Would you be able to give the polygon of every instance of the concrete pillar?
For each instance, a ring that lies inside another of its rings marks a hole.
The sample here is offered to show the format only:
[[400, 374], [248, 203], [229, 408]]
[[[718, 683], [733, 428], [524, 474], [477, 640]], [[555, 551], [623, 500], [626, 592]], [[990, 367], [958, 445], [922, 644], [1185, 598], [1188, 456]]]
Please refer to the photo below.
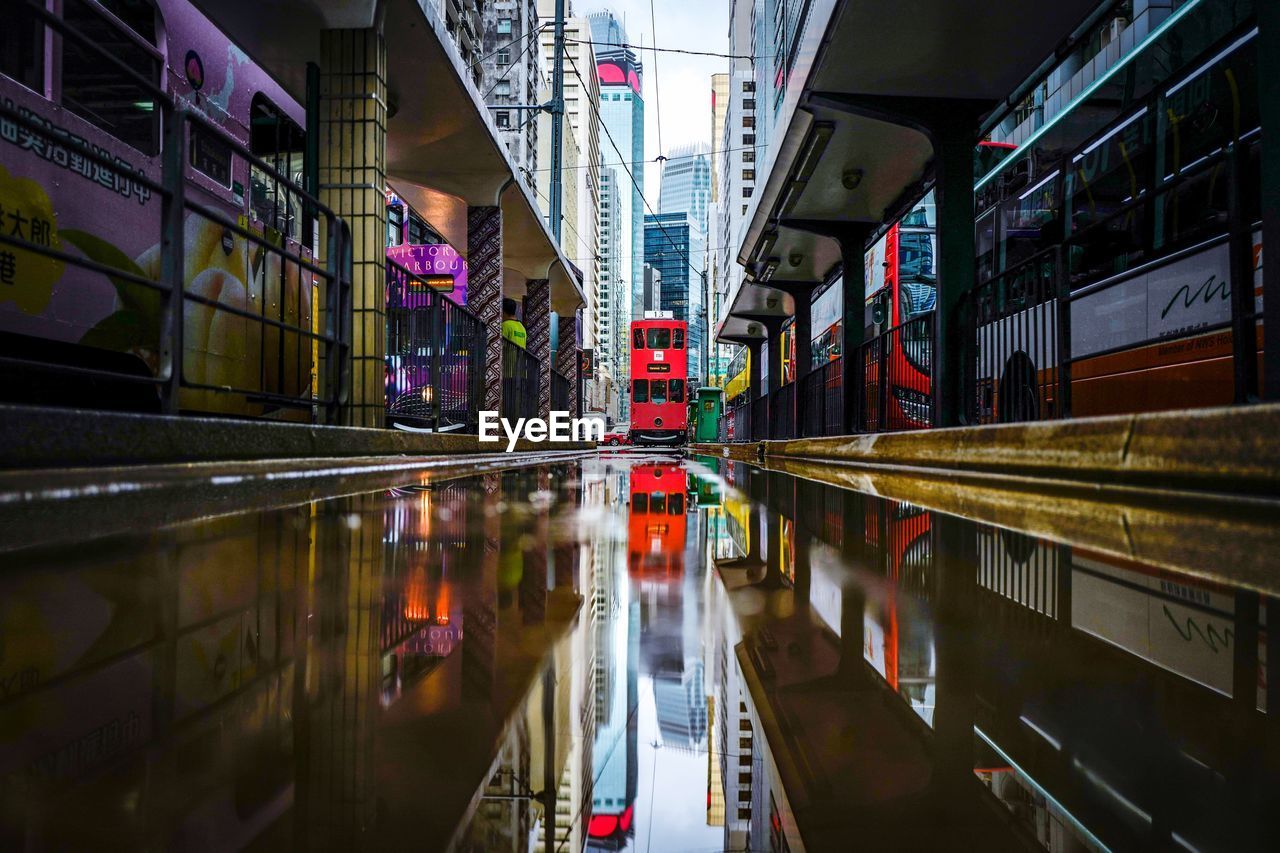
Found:
[[975, 286], [975, 268], [973, 151], [977, 141], [974, 127], [963, 122], [934, 133], [938, 259], [938, 282], [934, 353], [931, 378], [934, 400], [934, 426], [947, 427], [961, 425], [965, 416], [964, 332], [960, 311], [964, 298]]
[[[1256, 5], [1260, 31], [1258, 38], [1258, 72], [1262, 136], [1264, 140], [1280, 140], [1280, 3], [1264, 2]], [[1273, 264], [1269, 267], [1263, 262], [1263, 399], [1280, 400], [1280, 264]], [[1280, 144], [1263, 144], [1261, 151], [1261, 181], [1262, 243], [1264, 247], [1280, 247]]]
[[352, 385], [348, 421], [355, 426], [380, 427], [385, 419], [385, 329], [386, 48], [381, 32], [375, 29], [344, 29], [321, 31], [319, 182], [319, 199], [350, 225], [353, 263]]
[[551, 322], [549, 281], [545, 279], [528, 281], [524, 304], [524, 321], [527, 337], [528, 352], [539, 361], [539, 379], [538, 416], [547, 419], [551, 406]]
[[483, 395], [481, 410], [501, 412], [502, 396], [502, 348], [501, 339], [503, 284], [503, 237], [501, 208], [496, 206], [474, 206], [468, 208], [467, 258], [468, 262], [468, 308], [476, 314], [483, 325], [485, 336], [485, 353], [483, 371]]
[[579, 350], [577, 340], [577, 327], [578, 319], [576, 313], [567, 316], [558, 314], [558, 348], [556, 354], [555, 369], [569, 379], [570, 386], [569, 401], [569, 411], [573, 416], [580, 415], [578, 370], [579, 364]]

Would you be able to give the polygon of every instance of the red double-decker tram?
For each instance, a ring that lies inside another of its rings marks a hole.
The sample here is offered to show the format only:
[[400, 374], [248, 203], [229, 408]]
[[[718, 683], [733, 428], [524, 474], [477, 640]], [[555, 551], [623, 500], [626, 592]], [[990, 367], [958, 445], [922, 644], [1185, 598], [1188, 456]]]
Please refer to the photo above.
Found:
[[631, 407], [630, 434], [633, 445], [675, 445], [684, 443], [687, 436], [687, 393], [688, 373], [687, 322], [670, 318], [647, 317], [631, 323]]
[[628, 525], [629, 559], [629, 572], [634, 577], [669, 578], [682, 576], [687, 532], [687, 479], [681, 465], [669, 463], [645, 463], [630, 470], [630, 499]]

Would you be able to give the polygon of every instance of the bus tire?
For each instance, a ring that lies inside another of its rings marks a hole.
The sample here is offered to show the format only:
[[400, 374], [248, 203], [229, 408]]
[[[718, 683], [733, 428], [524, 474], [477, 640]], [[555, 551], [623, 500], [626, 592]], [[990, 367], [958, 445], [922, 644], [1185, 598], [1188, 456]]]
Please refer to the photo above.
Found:
[[1000, 380], [997, 407], [997, 422], [1008, 423], [1039, 420], [1039, 392], [1036, 379], [1037, 374], [1035, 366], [1029, 357], [1023, 352], [1016, 352], [1008, 360]]

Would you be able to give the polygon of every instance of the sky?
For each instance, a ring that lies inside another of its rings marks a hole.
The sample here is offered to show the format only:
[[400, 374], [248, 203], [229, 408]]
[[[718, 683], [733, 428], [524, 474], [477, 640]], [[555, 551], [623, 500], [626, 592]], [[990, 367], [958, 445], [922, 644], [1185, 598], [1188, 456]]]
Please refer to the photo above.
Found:
[[[645, 103], [645, 150], [646, 154], [645, 197], [656, 212], [661, 168], [652, 160], [660, 154], [689, 143], [701, 143], [711, 147], [711, 74], [730, 69], [726, 58], [693, 56], [644, 50], [640, 52], [644, 68], [643, 95]], [[623, 21], [630, 44], [728, 53], [729, 0], [591, 0], [572, 3], [574, 14], [581, 15], [608, 8]], [[601, 152], [605, 159], [612, 159], [617, 155], [609, 150]], [[607, 148], [608, 142], [602, 138], [601, 144]]]

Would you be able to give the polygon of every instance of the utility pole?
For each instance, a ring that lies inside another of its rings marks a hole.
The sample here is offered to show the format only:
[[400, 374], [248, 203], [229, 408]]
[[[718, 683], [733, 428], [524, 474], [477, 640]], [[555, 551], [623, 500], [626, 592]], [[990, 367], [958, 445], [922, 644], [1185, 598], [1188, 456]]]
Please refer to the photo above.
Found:
[[557, 243], [561, 242], [562, 224], [562, 161], [564, 101], [563, 56], [564, 48], [565, 0], [556, 0], [555, 7], [553, 64], [553, 88], [550, 110], [552, 118], [550, 191], [549, 196], [549, 216], [552, 233]]

